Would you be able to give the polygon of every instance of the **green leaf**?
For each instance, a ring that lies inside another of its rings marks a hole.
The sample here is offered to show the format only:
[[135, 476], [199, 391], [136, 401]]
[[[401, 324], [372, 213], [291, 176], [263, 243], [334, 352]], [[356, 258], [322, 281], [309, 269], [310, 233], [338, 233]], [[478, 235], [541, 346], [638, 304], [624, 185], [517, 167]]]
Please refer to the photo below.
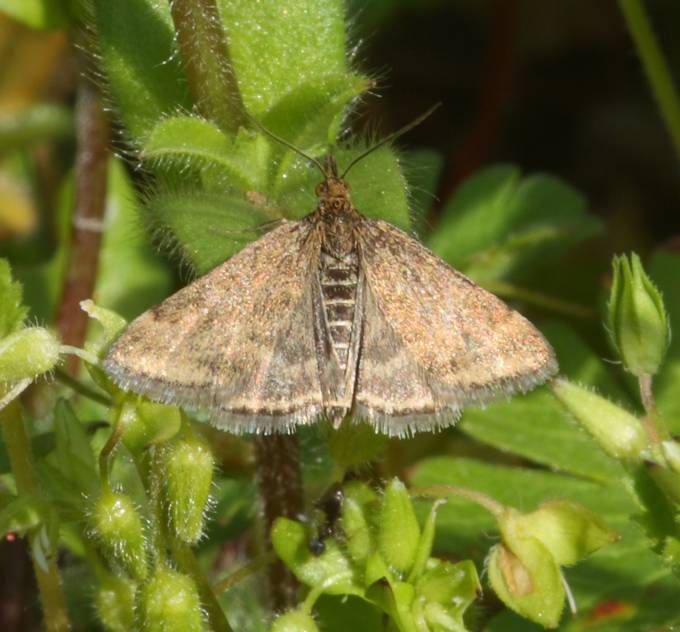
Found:
[[139, 210], [136, 200], [136, 194], [127, 172], [121, 160], [114, 157], [109, 163], [108, 175], [106, 229], [102, 240], [94, 299], [99, 307], [112, 310], [129, 320], [164, 299], [172, 291], [173, 277], [168, 265], [156, 254], [139, 221]]
[[11, 501], [2, 507], [0, 511], [0, 535], [4, 536], [8, 533], [12, 532], [20, 535], [24, 535], [30, 530], [54, 518], [53, 511], [49, 502], [42, 498], [26, 495], [24, 495]]
[[99, 52], [115, 107], [133, 140], [142, 140], [161, 118], [181, 110], [190, 110], [191, 106], [185, 77], [174, 42], [174, 34], [168, 3], [164, 0], [92, 0]]
[[153, 229], [168, 242], [177, 244], [184, 261], [190, 264], [199, 274], [203, 274], [236, 253], [258, 236], [257, 228], [270, 219], [265, 210], [254, 206], [243, 197], [196, 192], [167, 192], [154, 196], [148, 203], [145, 212]]
[[245, 105], [250, 112], [258, 116], [272, 108], [299, 84], [330, 75], [338, 75], [347, 73], [346, 53], [345, 6], [341, 0], [300, 0], [282, 3], [271, 0], [255, 3], [250, 0], [220, 0], [218, 4], [228, 39], [231, 58]]
[[334, 540], [327, 540], [324, 552], [317, 556], [311, 553], [309, 547], [309, 535], [302, 524], [285, 518], [278, 518], [274, 524], [271, 534], [272, 544], [276, 553], [292, 571], [301, 582], [312, 588], [324, 585], [324, 593], [329, 594], [351, 594], [362, 595], [363, 592], [357, 583], [351, 562], [340, 550]]
[[518, 167], [504, 165], [491, 167], [476, 174], [464, 182], [444, 209], [441, 221], [428, 241], [432, 250], [453, 265], [476, 279], [496, 279], [532, 262], [539, 257], [553, 256], [575, 242], [596, 233], [601, 225], [597, 219], [586, 214], [587, 202], [581, 194], [557, 178], [542, 174], [534, 174], [522, 180]]
[[3, 307], [0, 311], [0, 338], [3, 338], [20, 328], [28, 312], [27, 308], [22, 305], [22, 288], [20, 283], [12, 281], [11, 270], [8, 260], [0, 259], [0, 303]]
[[99, 478], [94, 454], [87, 434], [83, 425], [76, 416], [70, 404], [62, 399], [57, 402], [54, 414], [54, 425], [56, 444], [55, 454], [60, 473], [69, 481], [77, 492], [90, 494], [96, 490]]
[[[400, 168], [398, 159], [392, 149], [385, 147], [374, 152], [355, 165], [347, 176], [352, 191], [351, 195], [353, 203], [359, 212], [368, 217], [387, 221], [405, 230], [410, 230], [410, 217], [406, 182]], [[323, 179], [318, 171], [305, 165], [303, 172], [304, 180], [293, 182], [281, 195], [279, 202], [283, 208], [286, 217], [298, 219], [313, 211], [319, 201], [314, 194], [315, 186]], [[340, 170], [367, 147], [362, 143], [350, 149], [339, 149], [333, 152]], [[304, 162], [301, 158], [296, 164], [301, 169]]]
[[654, 381], [654, 387], [658, 407], [664, 421], [673, 433], [680, 433], [680, 399], [677, 392], [680, 387], [680, 293], [678, 289], [678, 278], [680, 278], [680, 254], [661, 249], [654, 254], [649, 263], [648, 268], [650, 275], [662, 293], [665, 306], [668, 313], [671, 331], [671, 340], [666, 359]]
[[265, 191], [267, 171], [270, 164], [269, 155], [269, 142], [263, 137], [241, 130], [234, 143], [213, 123], [196, 117], [180, 116], [165, 119], [156, 125], [147, 138], [141, 155], [157, 165], [176, 164], [181, 168], [194, 167], [209, 174], [208, 182], [214, 181], [241, 191]]
[[383, 615], [379, 610], [358, 597], [332, 596], [322, 596], [315, 605], [315, 609], [321, 628], [325, 632], [346, 632], [350, 630], [354, 632], [374, 632], [381, 629]]
[[[600, 448], [568, 415], [547, 389], [540, 389], [526, 395], [514, 396], [512, 400], [493, 404], [483, 409], [466, 409], [460, 427], [465, 433], [505, 451], [509, 451], [550, 467], [597, 480], [617, 480], [625, 474], [618, 462], [605, 454]], [[621, 398], [623, 393], [599, 358], [573, 330], [562, 324], [552, 323], [543, 330], [555, 348], [562, 373], [572, 379], [595, 385], [605, 392]]]
[[68, 25], [68, 10], [63, 0], [0, 0], [0, 12], [4, 12], [16, 20], [32, 28], [44, 30], [60, 28]]

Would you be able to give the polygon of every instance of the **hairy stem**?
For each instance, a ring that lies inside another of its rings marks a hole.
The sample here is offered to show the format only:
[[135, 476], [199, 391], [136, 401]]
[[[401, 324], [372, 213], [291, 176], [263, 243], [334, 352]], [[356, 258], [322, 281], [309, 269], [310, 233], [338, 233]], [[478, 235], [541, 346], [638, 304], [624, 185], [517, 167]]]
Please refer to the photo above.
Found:
[[56, 379], [73, 390], [73, 391], [105, 406], [110, 407], [113, 403], [111, 399], [104, 394], [92, 388], [88, 385], [75, 378], [62, 369], [57, 367], [54, 373]]
[[[16, 482], [17, 492], [21, 495], [34, 496], [40, 493], [29, 442], [22, 417], [19, 400], [14, 400], [4, 410], [0, 411], [0, 425], [4, 442], [8, 453], [12, 471]], [[44, 568], [33, 559], [34, 569], [42, 604], [45, 628], [50, 632], [62, 632], [71, 628], [67, 613], [57, 565], [54, 557], [48, 557]], [[30, 544], [37, 534], [29, 534]]]
[[638, 377], [641, 401], [645, 410], [645, 415], [642, 422], [649, 439], [652, 446], [657, 445], [663, 440], [668, 438], [668, 432], [664, 427], [659, 418], [652, 388], [652, 376], [648, 374]]
[[619, 0], [619, 5], [635, 45], [645, 73], [657, 102], [678, 156], [680, 159], [680, 100], [668, 65], [656, 37], [642, 0]]
[[[80, 309], [80, 302], [90, 297], [95, 286], [106, 197], [109, 131], [108, 123], [102, 108], [101, 96], [89, 81], [82, 79], [79, 87], [77, 105], [77, 153], [75, 171], [76, 184], [72, 247], [68, 273], [57, 317], [57, 325], [65, 346], [82, 347], [86, 334], [88, 315]], [[67, 362], [67, 371], [73, 375], [77, 372], [79, 361], [78, 356], [70, 356]]]
[[482, 493], [465, 487], [445, 485], [435, 485], [422, 488], [412, 488], [410, 491], [412, 497], [435, 497], [439, 498], [451, 495], [467, 499], [485, 508], [497, 518], [505, 511], [505, 507], [501, 503]]
[[213, 120], [225, 131], [234, 134], [247, 120], [245, 109], [233, 70], [219, 12], [215, 0], [171, 0], [171, 13], [177, 35], [178, 45], [191, 90], [200, 113], [206, 117]]
[[[296, 519], [302, 513], [304, 506], [301, 474], [299, 460], [297, 435], [274, 434], [255, 437], [255, 455], [260, 493], [263, 504], [265, 533], [267, 548], [271, 548], [270, 534], [273, 523], [280, 516]], [[298, 584], [294, 576], [278, 558], [269, 567], [269, 579], [272, 605], [275, 610], [282, 610], [294, 606], [297, 601], [296, 596]]]

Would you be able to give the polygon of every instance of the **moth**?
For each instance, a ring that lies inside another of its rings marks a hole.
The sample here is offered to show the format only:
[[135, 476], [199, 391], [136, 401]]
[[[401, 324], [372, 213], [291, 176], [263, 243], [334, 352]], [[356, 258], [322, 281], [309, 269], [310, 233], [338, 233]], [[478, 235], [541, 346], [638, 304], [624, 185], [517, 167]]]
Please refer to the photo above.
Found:
[[345, 418], [368, 421], [378, 431], [399, 437], [454, 424], [465, 406], [484, 404], [496, 398], [531, 389], [558, 371], [552, 347], [528, 320], [444, 262], [416, 240], [389, 223], [366, 218], [353, 206], [346, 173], [362, 154], [340, 176], [332, 156], [321, 162], [309, 157], [324, 175], [316, 190], [318, 206], [300, 221], [285, 221], [211, 271], [134, 320], [111, 347], [104, 361], [105, 370], [118, 385], [160, 402], [208, 410], [213, 423], [226, 431], [263, 433], [286, 432], [326, 417], [337, 427]]

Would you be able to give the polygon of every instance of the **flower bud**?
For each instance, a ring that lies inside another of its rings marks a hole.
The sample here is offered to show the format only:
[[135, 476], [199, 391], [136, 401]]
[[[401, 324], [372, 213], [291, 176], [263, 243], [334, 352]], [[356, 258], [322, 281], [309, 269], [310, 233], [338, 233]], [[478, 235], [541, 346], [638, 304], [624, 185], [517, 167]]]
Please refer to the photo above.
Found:
[[585, 429], [589, 432], [607, 454], [618, 459], [640, 459], [643, 451], [647, 445], [647, 439], [642, 425], [637, 418], [605, 398], [585, 388], [563, 379], [557, 379], [552, 382], [552, 389], [555, 396]]
[[97, 615], [104, 628], [109, 632], [128, 632], [135, 629], [135, 600], [136, 584], [131, 580], [109, 575], [100, 581], [96, 591], [94, 601]]
[[207, 509], [215, 464], [213, 455], [206, 442], [194, 435], [174, 442], [165, 449], [163, 457], [165, 473], [165, 493], [169, 503], [171, 523], [176, 534], [183, 542], [194, 543], [199, 539], [203, 532], [205, 513]]
[[488, 574], [491, 586], [502, 601], [510, 608], [519, 614], [547, 628], [557, 627], [560, 619], [565, 599], [565, 592], [561, 579], [559, 567], [549, 551], [535, 538], [513, 539], [512, 549], [504, 543], [496, 546], [491, 550], [487, 565]]
[[198, 591], [195, 584], [191, 578], [174, 570], [159, 567], [154, 573], [147, 584], [141, 589], [140, 610], [141, 627], [146, 632], [206, 632]]
[[387, 566], [402, 574], [407, 574], [411, 569], [415, 560], [420, 538], [420, 528], [418, 524], [408, 491], [403, 483], [399, 479], [395, 478], [386, 485], [380, 511], [378, 541], [381, 554]]
[[135, 396], [131, 396], [126, 398], [122, 405], [120, 413], [120, 421], [124, 428], [122, 439], [126, 447], [131, 451], [138, 454], [147, 447], [167, 441], [177, 434], [181, 425], [181, 414], [178, 408], [157, 403]]
[[12, 382], [28, 378], [33, 378], [52, 369], [58, 363], [60, 345], [59, 341], [51, 332], [41, 327], [27, 327], [14, 332], [0, 341], [0, 382]]
[[375, 512], [379, 502], [379, 497], [369, 486], [360, 482], [351, 482], [344, 486], [341, 521], [342, 527], [345, 537], [345, 545], [350, 556], [355, 562], [365, 562], [368, 557], [374, 550], [374, 536], [371, 524], [371, 517]]
[[276, 618], [271, 627], [269, 632], [318, 632], [319, 628], [311, 615], [301, 610], [293, 610], [283, 614]]
[[130, 497], [124, 494], [104, 489], [93, 507], [91, 518], [91, 534], [100, 544], [107, 553], [112, 556], [113, 560], [123, 566], [130, 575], [137, 579], [143, 579], [146, 575], [146, 548], [142, 520]]
[[662, 362], [669, 344], [670, 334], [668, 319], [661, 294], [646, 274], [638, 256], [633, 253], [629, 260], [625, 255], [613, 259], [613, 280], [608, 308], [608, 325], [613, 342], [620, 355], [625, 368], [637, 376], [656, 374]]

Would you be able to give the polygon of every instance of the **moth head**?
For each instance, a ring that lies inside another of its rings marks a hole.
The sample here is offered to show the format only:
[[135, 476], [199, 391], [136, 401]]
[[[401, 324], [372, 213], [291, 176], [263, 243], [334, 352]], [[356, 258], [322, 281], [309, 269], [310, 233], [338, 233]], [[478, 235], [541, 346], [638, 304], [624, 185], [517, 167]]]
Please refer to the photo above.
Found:
[[348, 182], [337, 177], [329, 177], [327, 176], [325, 180], [317, 185], [315, 191], [316, 195], [321, 199], [336, 198], [348, 199], [350, 194], [350, 186]]

